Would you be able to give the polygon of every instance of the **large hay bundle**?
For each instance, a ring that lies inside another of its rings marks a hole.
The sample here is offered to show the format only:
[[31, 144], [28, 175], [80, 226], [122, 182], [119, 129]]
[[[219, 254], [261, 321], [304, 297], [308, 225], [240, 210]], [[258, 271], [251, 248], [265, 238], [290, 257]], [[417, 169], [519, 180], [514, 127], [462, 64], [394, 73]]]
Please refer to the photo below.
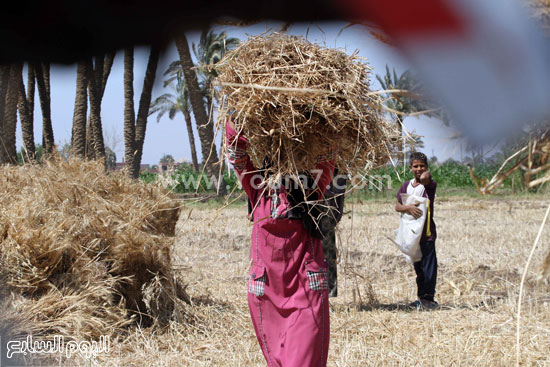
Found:
[[2, 306], [5, 324], [0, 329], [7, 328], [13, 338], [30, 334], [37, 337], [55, 334], [64, 335], [66, 339], [77, 338], [96, 339], [101, 335], [111, 335], [137, 317], [163, 318], [172, 312], [185, 293], [172, 274], [170, 252], [179, 211], [178, 203], [161, 190], [117, 175], [106, 175], [100, 163], [73, 161], [65, 162], [50, 162], [42, 166], [0, 167], [0, 278], [5, 289]]
[[355, 54], [350, 56], [341, 51], [318, 46], [298, 37], [275, 33], [270, 35], [251, 38], [230, 53], [216, 66], [221, 93], [226, 99], [219, 115], [219, 124], [224, 122], [230, 112], [236, 111], [232, 118], [238, 131], [246, 135], [249, 141], [249, 152], [256, 166], [260, 167], [264, 158], [269, 158], [280, 175], [292, 175], [315, 168], [319, 157], [334, 156], [336, 166], [346, 173], [354, 174], [388, 161], [392, 145], [400, 139], [397, 130], [381, 117], [376, 107], [380, 105], [375, 93], [370, 93], [368, 81], [369, 67]]

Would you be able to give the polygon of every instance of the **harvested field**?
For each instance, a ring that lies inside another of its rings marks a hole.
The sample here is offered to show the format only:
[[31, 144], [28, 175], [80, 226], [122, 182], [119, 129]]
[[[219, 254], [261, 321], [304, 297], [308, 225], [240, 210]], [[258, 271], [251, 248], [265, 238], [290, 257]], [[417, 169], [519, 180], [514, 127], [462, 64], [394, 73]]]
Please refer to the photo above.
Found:
[[[331, 338], [329, 366], [510, 366], [516, 363], [516, 304], [522, 271], [546, 209], [545, 203], [535, 199], [478, 199], [440, 198], [436, 204], [435, 212], [439, 235], [437, 243], [439, 265], [438, 292], [439, 310], [430, 312], [404, 310], [403, 306], [415, 298], [414, 270], [404, 262], [397, 249], [386, 238], [399, 223], [391, 200], [348, 204], [346, 209], [353, 212], [345, 216], [340, 226], [339, 298], [331, 299]], [[133, 329], [123, 338], [111, 342], [111, 352], [96, 359], [101, 366], [266, 366], [256, 341], [248, 313], [246, 294], [250, 225], [246, 218], [246, 205], [223, 209], [195, 205], [182, 209], [172, 261], [189, 285], [187, 290], [194, 304], [189, 309], [195, 320], [187, 324], [173, 322], [163, 329]], [[536, 278], [545, 256], [549, 249], [550, 229], [547, 224], [525, 284], [521, 320], [521, 358], [523, 366], [550, 366], [550, 284]]]

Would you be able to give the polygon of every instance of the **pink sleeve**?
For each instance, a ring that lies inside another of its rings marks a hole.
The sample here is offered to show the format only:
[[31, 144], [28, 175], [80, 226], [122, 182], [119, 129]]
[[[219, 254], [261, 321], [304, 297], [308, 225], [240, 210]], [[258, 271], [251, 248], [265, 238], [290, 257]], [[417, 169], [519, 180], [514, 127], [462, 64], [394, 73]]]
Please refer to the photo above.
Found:
[[228, 159], [233, 166], [235, 170], [243, 188], [252, 202], [255, 204], [258, 192], [258, 188], [262, 181], [261, 177], [258, 173], [246, 151], [247, 149], [247, 141], [244, 136], [240, 135], [226, 122], [226, 139]]

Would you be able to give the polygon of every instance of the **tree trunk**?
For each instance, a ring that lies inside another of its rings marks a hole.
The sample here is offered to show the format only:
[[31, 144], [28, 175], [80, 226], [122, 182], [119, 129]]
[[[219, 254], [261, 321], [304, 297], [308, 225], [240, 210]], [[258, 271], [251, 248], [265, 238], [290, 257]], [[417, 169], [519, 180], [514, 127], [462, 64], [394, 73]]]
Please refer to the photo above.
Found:
[[87, 112], [87, 102], [88, 96], [87, 92], [88, 84], [88, 77], [89, 73], [88, 68], [88, 64], [85, 60], [78, 63], [76, 74], [76, 92], [74, 109], [73, 120], [71, 144], [71, 150], [72, 154], [80, 158], [85, 159], [86, 155], [86, 134]]
[[[210, 76], [205, 82], [206, 95], [208, 114], [208, 122], [214, 126], [213, 118], [214, 112], [213, 113], [214, 105], [214, 100], [212, 92], [212, 79]], [[224, 157], [220, 157], [220, 164], [222, 173], [226, 169]], [[224, 142], [222, 138], [221, 140], [219, 149], [220, 155], [223, 150], [223, 146]], [[216, 143], [213, 143], [214, 148]]]
[[33, 66], [35, 73], [43, 119], [43, 135], [42, 140], [43, 150], [43, 154], [46, 158], [53, 153], [54, 147], [54, 136], [51, 118], [51, 110], [49, 88], [49, 66], [46, 70], [40, 62], [38, 62], [33, 64]]
[[6, 163], [17, 164], [16, 139], [17, 108], [19, 97], [19, 85], [22, 75], [22, 63], [18, 62], [11, 65], [7, 91], [5, 102], [4, 119], [4, 134], [2, 137], [2, 145], [1, 149], [3, 149], [6, 155]]
[[[93, 137], [92, 130], [91, 116], [89, 114], [88, 117], [86, 124], [85, 135], [86, 136], [85, 143], [85, 159], [90, 160], [95, 160], [96, 158], [94, 146], [94, 141]], [[90, 99], [91, 98], [88, 92], [88, 99]]]
[[185, 110], [183, 112], [187, 127], [189, 138], [190, 147], [191, 151], [193, 168], [195, 172], [199, 172], [199, 168], [196, 150], [194, 136], [192, 127], [191, 118], [189, 111]]
[[[202, 156], [206, 171], [211, 177], [216, 177], [218, 173], [215, 168], [214, 163], [218, 161], [218, 158], [214, 141], [213, 122], [208, 120], [204, 102], [195, 71], [191, 68], [194, 66], [192, 60], [187, 39], [183, 31], [176, 38], [176, 44], [182, 65], [182, 68], [189, 92], [189, 96], [195, 119], [201, 144]], [[220, 179], [218, 194], [225, 195], [227, 192], [223, 175]]]
[[[5, 135], [5, 123], [4, 119], [6, 96], [7, 96], [9, 80], [10, 76], [10, 64], [0, 65], [0, 138], [3, 138]], [[0, 164], [8, 163], [8, 159], [5, 151], [0, 144]]]
[[[34, 122], [34, 112], [35, 90], [36, 80], [34, 68], [33, 68], [32, 64], [28, 63], [27, 66], [28, 71], [27, 78], [27, 88], [26, 99], [29, 112], [29, 120]], [[34, 147], [34, 142], [33, 145]]]
[[112, 64], [111, 54], [107, 55], [108, 56], [102, 55], [95, 57], [95, 67], [90, 68], [88, 83], [90, 106], [90, 120], [89, 124], [91, 132], [92, 143], [95, 159], [99, 160], [106, 166], [105, 148], [102, 129], [101, 114], [101, 102], [104, 92], [106, 83]]
[[160, 53], [158, 48], [154, 45], [152, 45], [150, 53], [147, 68], [145, 74], [143, 86], [138, 109], [135, 132], [135, 142], [134, 147], [135, 151], [132, 163], [130, 174], [132, 178], [138, 178], [139, 174], [144, 142], [146, 131], [147, 120], [151, 103], [152, 93]]
[[45, 83], [46, 89], [48, 96], [51, 96], [50, 89], [50, 64], [47, 62], [42, 62], [41, 64], [44, 77], [44, 81]]
[[134, 64], [134, 47], [125, 48], [124, 55], [124, 130], [125, 152], [125, 161], [127, 169], [127, 173], [131, 176], [133, 171], [132, 171], [135, 148], [135, 127], [134, 92], [133, 86], [134, 76], [133, 70]]
[[[34, 163], [36, 158], [35, 153], [34, 131], [33, 114], [29, 104], [31, 99], [34, 103], [34, 98], [26, 95], [24, 83], [21, 76], [18, 83], [19, 83], [18, 89], [19, 95], [18, 105], [23, 141], [23, 151], [22, 157], [24, 162], [29, 163]], [[29, 95], [34, 93], [34, 85], [29, 84]], [[29, 70], [31, 69], [29, 65]], [[32, 78], [34, 81], [34, 76]], [[33, 80], [32, 84], [34, 84]]]
[[213, 113], [213, 100], [212, 96], [210, 92], [211, 86], [211, 81], [212, 80], [208, 79], [205, 82], [206, 102], [206, 104], [208, 121], [211, 121]]
[[111, 71], [112, 67], [114, 61], [115, 53], [107, 53], [104, 60], [103, 67], [103, 71], [101, 83], [101, 99], [103, 98], [105, 89], [107, 82], [109, 76]]

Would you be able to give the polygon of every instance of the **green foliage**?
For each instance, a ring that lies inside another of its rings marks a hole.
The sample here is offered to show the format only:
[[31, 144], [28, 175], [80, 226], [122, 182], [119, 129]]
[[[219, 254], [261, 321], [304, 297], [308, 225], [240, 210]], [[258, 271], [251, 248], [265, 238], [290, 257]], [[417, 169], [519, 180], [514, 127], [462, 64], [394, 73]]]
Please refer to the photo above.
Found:
[[143, 172], [141, 173], [140, 174], [139, 179], [148, 184], [150, 184], [154, 182], [157, 178], [157, 174], [152, 172]]
[[[455, 191], [459, 189], [471, 192], [475, 192], [476, 188], [469, 172], [468, 165], [452, 160], [448, 160], [442, 164], [435, 164], [429, 167], [431, 173], [433, 178], [438, 184], [438, 191], [447, 190]], [[404, 182], [413, 178], [413, 174], [409, 171], [403, 176], [401, 169], [398, 174], [392, 166], [386, 166], [370, 172], [369, 177], [382, 177], [382, 185], [367, 185], [359, 190], [368, 197], [372, 197], [385, 196], [387, 191], [394, 195], [399, 189], [400, 185]], [[502, 189], [507, 192], [517, 193], [526, 192], [521, 172], [516, 172], [503, 182]], [[500, 163], [483, 163], [473, 167], [474, 173], [478, 177], [488, 181], [494, 176], [500, 167]]]
[[167, 112], [170, 119], [174, 119], [178, 111], [179, 112], [183, 113], [191, 111], [190, 110], [189, 92], [181, 68], [181, 62], [174, 60], [163, 75], [170, 75], [168, 79], [164, 81], [164, 87], [168, 86], [172, 89], [173, 93], [166, 93], [156, 98], [151, 104], [149, 112], [149, 116], [157, 113], [157, 123]]
[[[238, 38], [227, 38], [227, 35], [225, 31], [220, 32], [219, 34], [215, 33], [211, 30], [203, 30], [198, 45], [194, 43], [191, 45], [196, 58], [200, 66], [211, 65], [215, 64], [223, 58], [226, 52], [235, 48], [239, 45], [240, 41]], [[211, 79], [217, 76], [216, 70], [212, 68], [201, 68], [200, 72], [205, 79]]]
[[[209, 96], [209, 87], [212, 79], [217, 76], [215, 69], [206, 67], [206, 66], [215, 64], [222, 59], [226, 52], [238, 46], [240, 40], [236, 38], [227, 38], [226, 32], [216, 33], [206, 30], [202, 32], [198, 46], [193, 43], [192, 47], [199, 64], [198, 73], [200, 78], [201, 90], [204, 97]], [[181, 61], [177, 60], [172, 62], [163, 75], [168, 77], [164, 82], [164, 87], [170, 86], [172, 93], [166, 93], [156, 98], [151, 104], [149, 115], [157, 114], [157, 123], [167, 112], [170, 119], [174, 118], [178, 112], [189, 112], [191, 108], [189, 98], [189, 91], [183, 74]]]
[[[107, 168], [114, 169], [116, 165], [116, 153], [110, 148], [106, 146], [105, 148]], [[58, 147], [57, 151], [59, 155], [63, 160], [68, 160], [71, 154], [69, 143], [66, 143]], [[17, 154], [17, 161], [19, 165], [23, 165], [24, 162], [27, 163], [28, 159], [27, 160], [26, 152], [23, 147]], [[35, 160], [40, 164], [43, 151], [43, 146], [40, 144], [35, 144]]]
[[[28, 161], [27, 157], [27, 153], [22, 146], [21, 149], [17, 154], [17, 161], [19, 165], [23, 165], [23, 163]], [[36, 161], [40, 162], [40, 160], [42, 156], [43, 150], [43, 146], [40, 144], [36, 144], [35, 147], [35, 155]]]
[[[393, 166], [387, 166], [369, 172], [362, 181], [357, 178], [348, 181], [348, 189], [354, 184], [353, 196], [368, 199], [386, 199], [394, 196], [403, 182], [414, 178], [410, 170], [403, 176], [400, 169], [399, 176]], [[430, 171], [434, 179], [438, 184], [438, 193], [454, 193], [458, 192], [470, 195], [477, 195], [477, 191], [469, 173], [468, 166], [453, 160], [449, 160], [444, 163], [430, 166]], [[207, 179], [206, 175], [200, 177], [200, 173], [194, 172], [191, 166], [184, 166], [169, 175], [171, 183], [168, 188], [177, 193], [214, 193], [216, 189], [214, 183]], [[523, 179], [520, 172], [516, 172], [505, 180], [501, 190], [506, 193], [518, 194], [527, 192], [523, 184]], [[491, 164], [480, 164], [474, 167], [474, 171], [477, 177], [489, 180], [496, 173], [501, 165], [493, 163]], [[229, 175], [225, 169], [223, 173], [228, 192], [241, 192], [238, 178], [232, 169]], [[146, 172], [140, 175], [140, 179], [147, 183], [154, 183], [158, 178], [158, 174]]]
[[[158, 180], [162, 180], [167, 183], [168, 188], [175, 193], [216, 193], [216, 182], [207, 177], [206, 172], [201, 176], [201, 172], [195, 172], [191, 165], [186, 165], [170, 173], [165, 173], [163, 178], [155, 173], [144, 173], [140, 175], [140, 179], [147, 183], [152, 183]], [[240, 191], [240, 188], [234, 189], [239, 186], [238, 179], [233, 170], [228, 175], [228, 173], [225, 169], [223, 173], [228, 192], [236, 191]]]

